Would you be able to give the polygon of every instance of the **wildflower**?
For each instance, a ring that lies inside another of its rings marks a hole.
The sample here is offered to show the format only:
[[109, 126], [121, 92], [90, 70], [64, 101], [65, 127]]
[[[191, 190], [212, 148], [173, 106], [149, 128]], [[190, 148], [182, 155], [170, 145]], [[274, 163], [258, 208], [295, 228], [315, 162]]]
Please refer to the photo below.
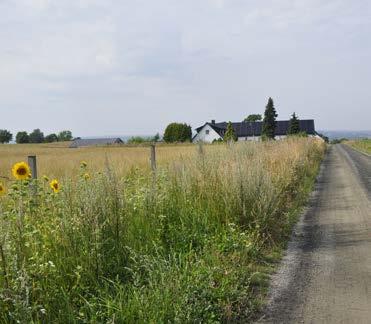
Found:
[[13, 176], [18, 180], [25, 180], [29, 178], [29, 174], [31, 173], [30, 168], [28, 164], [24, 162], [20, 162], [13, 165], [12, 172]]
[[45, 175], [43, 175], [43, 180], [47, 182], [49, 181], [49, 178]]
[[4, 184], [0, 182], [0, 196], [4, 195], [6, 193], [6, 189], [4, 185], [2, 185]]
[[57, 179], [53, 179], [50, 183], [50, 185], [51, 189], [55, 192], [53, 193], [58, 193], [60, 189], [60, 187]]
[[83, 177], [85, 180], [89, 180], [90, 178], [90, 174], [89, 173], [85, 173], [83, 176]]
[[87, 166], [87, 162], [85, 161], [81, 161], [80, 165], [82, 169], [83, 168], [86, 168]]

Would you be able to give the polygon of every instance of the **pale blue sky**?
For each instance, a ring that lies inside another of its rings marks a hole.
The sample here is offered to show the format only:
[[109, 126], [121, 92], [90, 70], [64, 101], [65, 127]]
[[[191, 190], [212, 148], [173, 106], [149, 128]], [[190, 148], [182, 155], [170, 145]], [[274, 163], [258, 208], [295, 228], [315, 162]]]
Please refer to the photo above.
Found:
[[371, 2], [367, 0], [158, 0], [0, 0], [0, 127], [15, 131], [40, 128], [46, 133], [63, 129], [71, 129], [75, 135], [152, 134], [163, 130], [168, 123], [174, 121], [187, 122], [195, 128], [209, 119], [240, 121], [249, 113], [262, 113], [269, 95], [274, 98], [280, 119], [287, 119], [294, 110], [302, 118], [315, 118], [317, 129], [371, 129]]

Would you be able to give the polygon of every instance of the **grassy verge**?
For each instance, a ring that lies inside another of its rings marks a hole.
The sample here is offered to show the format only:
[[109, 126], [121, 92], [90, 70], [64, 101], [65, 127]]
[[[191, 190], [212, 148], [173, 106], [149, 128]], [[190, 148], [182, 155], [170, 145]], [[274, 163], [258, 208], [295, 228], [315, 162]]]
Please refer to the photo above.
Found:
[[347, 141], [346, 144], [354, 148], [355, 149], [368, 154], [371, 154], [371, 139], [363, 139], [361, 140]]
[[[227, 146], [221, 145], [206, 154], [200, 154], [195, 158], [185, 158], [162, 168], [155, 176], [134, 167], [125, 177], [118, 177], [108, 166], [105, 172], [97, 173], [82, 165], [80, 179], [64, 179], [60, 193], [51, 193], [46, 184], [21, 181], [15, 183], [2, 198], [0, 216], [1, 225], [0, 242], [0, 322], [45, 322], [74, 323], [109, 322], [113, 323], [216, 322], [249, 321], [262, 305], [268, 284], [269, 274], [274, 268], [289, 237], [292, 226], [311, 189], [324, 152], [324, 145], [314, 140], [306, 139], [292, 139], [273, 143], [250, 143]], [[38, 197], [31, 196], [37, 184]]]

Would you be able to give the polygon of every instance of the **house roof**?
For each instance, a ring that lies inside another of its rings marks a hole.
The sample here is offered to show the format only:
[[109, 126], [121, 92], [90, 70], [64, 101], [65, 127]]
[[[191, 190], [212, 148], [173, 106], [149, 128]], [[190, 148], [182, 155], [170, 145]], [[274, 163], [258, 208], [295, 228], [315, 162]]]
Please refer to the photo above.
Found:
[[75, 140], [71, 143], [70, 148], [84, 147], [89, 146], [100, 146], [118, 144], [123, 143], [123, 141], [119, 138], [101, 138], [97, 139], [77, 139]]
[[[242, 137], [261, 136], [262, 132], [262, 128], [263, 122], [237, 122], [231, 124], [237, 136], [238, 137]], [[227, 128], [228, 122], [222, 122], [220, 123], [207, 123], [200, 127], [196, 128], [197, 134], [204, 126], [208, 125], [214, 129], [221, 137], [223, 137]], [[299, 122], [301, 131], [305, 132], [310, 135], [315, 135], [316, 133], [315, 131], [314, 120], [300, 120]], [[290, 123], [289, 119], [284, 121], [277, 121], [276, 124], [275, 135], [278, 136], [287, 135], [289, 129]]]

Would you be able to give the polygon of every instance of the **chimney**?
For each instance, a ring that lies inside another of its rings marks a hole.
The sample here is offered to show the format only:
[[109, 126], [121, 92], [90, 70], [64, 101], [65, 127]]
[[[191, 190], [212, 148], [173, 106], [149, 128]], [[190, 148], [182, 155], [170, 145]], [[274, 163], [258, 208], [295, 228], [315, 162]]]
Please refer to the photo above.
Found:
[[215, 125], [215, 120], [211, 120], [211, 124]]

